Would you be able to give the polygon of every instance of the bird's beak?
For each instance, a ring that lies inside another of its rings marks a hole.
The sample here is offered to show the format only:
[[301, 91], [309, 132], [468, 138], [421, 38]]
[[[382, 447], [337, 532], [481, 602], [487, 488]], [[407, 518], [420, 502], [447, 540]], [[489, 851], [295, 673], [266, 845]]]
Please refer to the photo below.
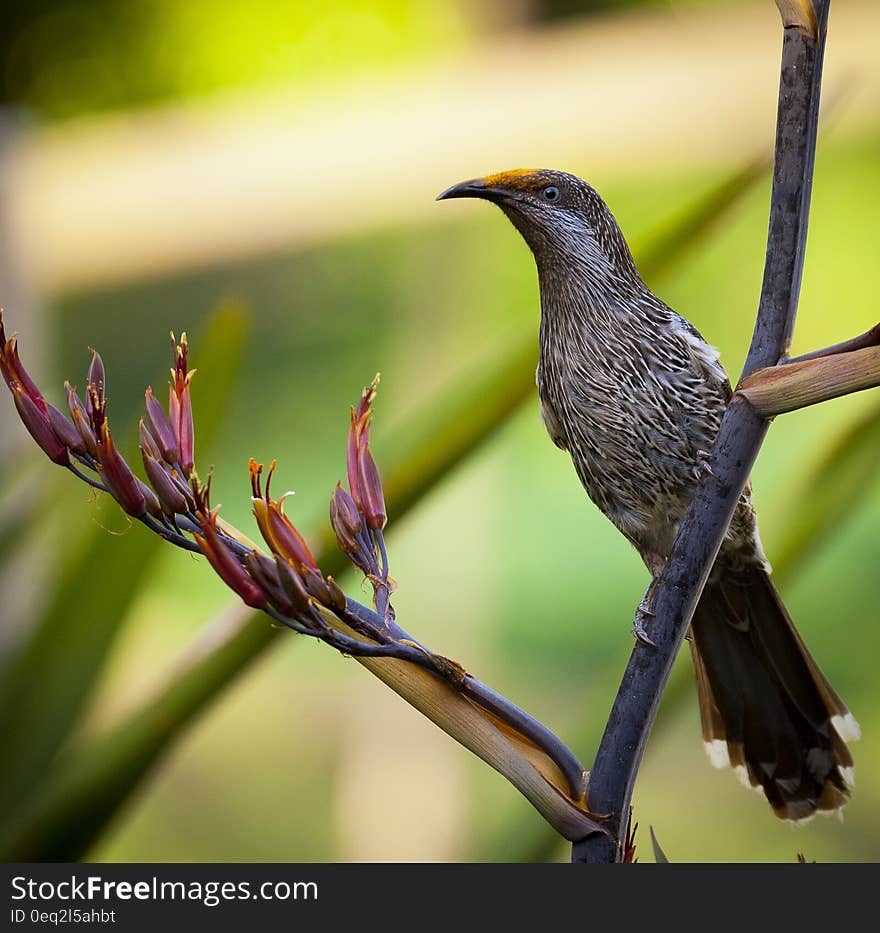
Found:
[[477, 178], [462, 182], [452, 186], [439, 194], [436, 200], [441, 200], [457, 198], [478, 198], [491, 201], [498, 201], [507, 193], [503, 189], [489, 185], [486, 180]]

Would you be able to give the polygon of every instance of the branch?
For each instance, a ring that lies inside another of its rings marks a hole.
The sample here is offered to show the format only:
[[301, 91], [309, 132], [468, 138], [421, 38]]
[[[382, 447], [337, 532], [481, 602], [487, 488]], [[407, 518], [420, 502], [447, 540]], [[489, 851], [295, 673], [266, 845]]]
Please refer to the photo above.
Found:
[[787, 364], [792, 364], [828, 356], [850, 352], [868, 347], [880, 345], [880, 322], [868, 331], [856, 337], [819, 350], [813, 351], [795, 358], [788, 359], [781, 361]]
[[880, 386], [880, 346], [868, 346], [850, 351], [835, 351], [832, 355], [804, 358], [798, 362], [787, 363], [759, 370], [746, 377], [737, 388], [737, 394], [746, 398], [760, 417], [769, 418], [858, 391]]
[[[606, 824], [613, 836], [593, 834], [572, 847], [573, 862], [612, 862], [621, 858], [626, 813], [643, 753], [674, 662], [736, 506], [769, 425], [742, 395], [734, 395], [722, 422], [704, 477], [680, 526], [676, 541], [654, 590], [652, 636], [657, 648], [636, 643], [602, 738], [590, 780], [588, 795], [591, 811], [611, 814]], [[795, 319], [801, 281], [813, 171], [825, 31], [830, 0], [816, 0], [814, 8], [808, 0], [779, 0], [784, 32], [770, 218], [764, 277], [753, 338], [743, 375], [776, 364], [789, 347]]]

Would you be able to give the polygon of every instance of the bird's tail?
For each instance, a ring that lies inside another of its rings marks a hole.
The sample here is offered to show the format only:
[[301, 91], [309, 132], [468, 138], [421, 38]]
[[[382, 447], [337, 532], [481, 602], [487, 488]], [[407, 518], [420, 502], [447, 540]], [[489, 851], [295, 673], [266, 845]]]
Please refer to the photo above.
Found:
[[767, 572], [758, 565], [727, 571], [718, 565], [702, 596], [692, 622], [692, 653], [697, 679], [703, 735], [711, 761], [717, 767], [733, 765], [744, 782], [763, 792], [779, 818], [798, 821], [820, 812], [836, 812], [847, 802], [853, 780], [852, 759], [845, 742], [859, 737], [858, 724], [819, 669], [796, 630]]

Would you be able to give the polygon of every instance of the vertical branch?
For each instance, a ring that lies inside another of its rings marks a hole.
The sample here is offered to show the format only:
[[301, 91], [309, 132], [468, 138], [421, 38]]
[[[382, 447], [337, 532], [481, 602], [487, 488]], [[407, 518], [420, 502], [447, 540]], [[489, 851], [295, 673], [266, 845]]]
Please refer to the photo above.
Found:
[[[609, 814], [610, 837], [593, 834], [573, 846], [572, 862], [608, 862], [620, 860], [625, 819], [638, 769], [670, 672], [735, 508], [770, 423], [757, 415], [745, 398], [734, 396], [721, 424], [706, 473], [685, 516], [654, 595], [651, 636], [657, 648], [636, 644], [626, 670], [598, 751], [589, 786], [589, 804], [592, 812]], [[815, 150], [824, 39], [830, 0], [777, 0], [783, 20], [784, 31], [772, 197], [764, 277], [755, 329], [743, 374], [776, 364], [788, 348], [795, 321], [802, 272]]]
[[[797, 312], [804, 258], [815, 156], [824, 49], [830, 0], [777, 0], [785, 25], [784, 33], [768, 240], [759, 309], [752, 341], [742, 375], [776, 364], [789, 350]], [[816, 19], [812, 18], [812, 2], [816, 7]]]

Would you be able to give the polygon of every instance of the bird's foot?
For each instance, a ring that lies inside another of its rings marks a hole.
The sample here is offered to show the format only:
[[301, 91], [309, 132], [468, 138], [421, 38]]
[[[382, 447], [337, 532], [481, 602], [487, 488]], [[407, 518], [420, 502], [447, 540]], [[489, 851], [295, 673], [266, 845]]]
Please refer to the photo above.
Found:
[[712, 453], [704, 450], [697, 450], [697, 456], [698, 462], [693, 471], [695, 477], [698, 481], [702, 479], [704, 475], [708, 475], [714, 477], [716, 476], [709, 463]]
[[638, 607], [632, 631], [632, 635], [641, 643], [653, 648], [657, 647], [655, 642], [650, 638], [645, 627], [645, 623], [648, 619], [653, 618], [655, 614], [651, 609], [647, 597], [642, 599]]

